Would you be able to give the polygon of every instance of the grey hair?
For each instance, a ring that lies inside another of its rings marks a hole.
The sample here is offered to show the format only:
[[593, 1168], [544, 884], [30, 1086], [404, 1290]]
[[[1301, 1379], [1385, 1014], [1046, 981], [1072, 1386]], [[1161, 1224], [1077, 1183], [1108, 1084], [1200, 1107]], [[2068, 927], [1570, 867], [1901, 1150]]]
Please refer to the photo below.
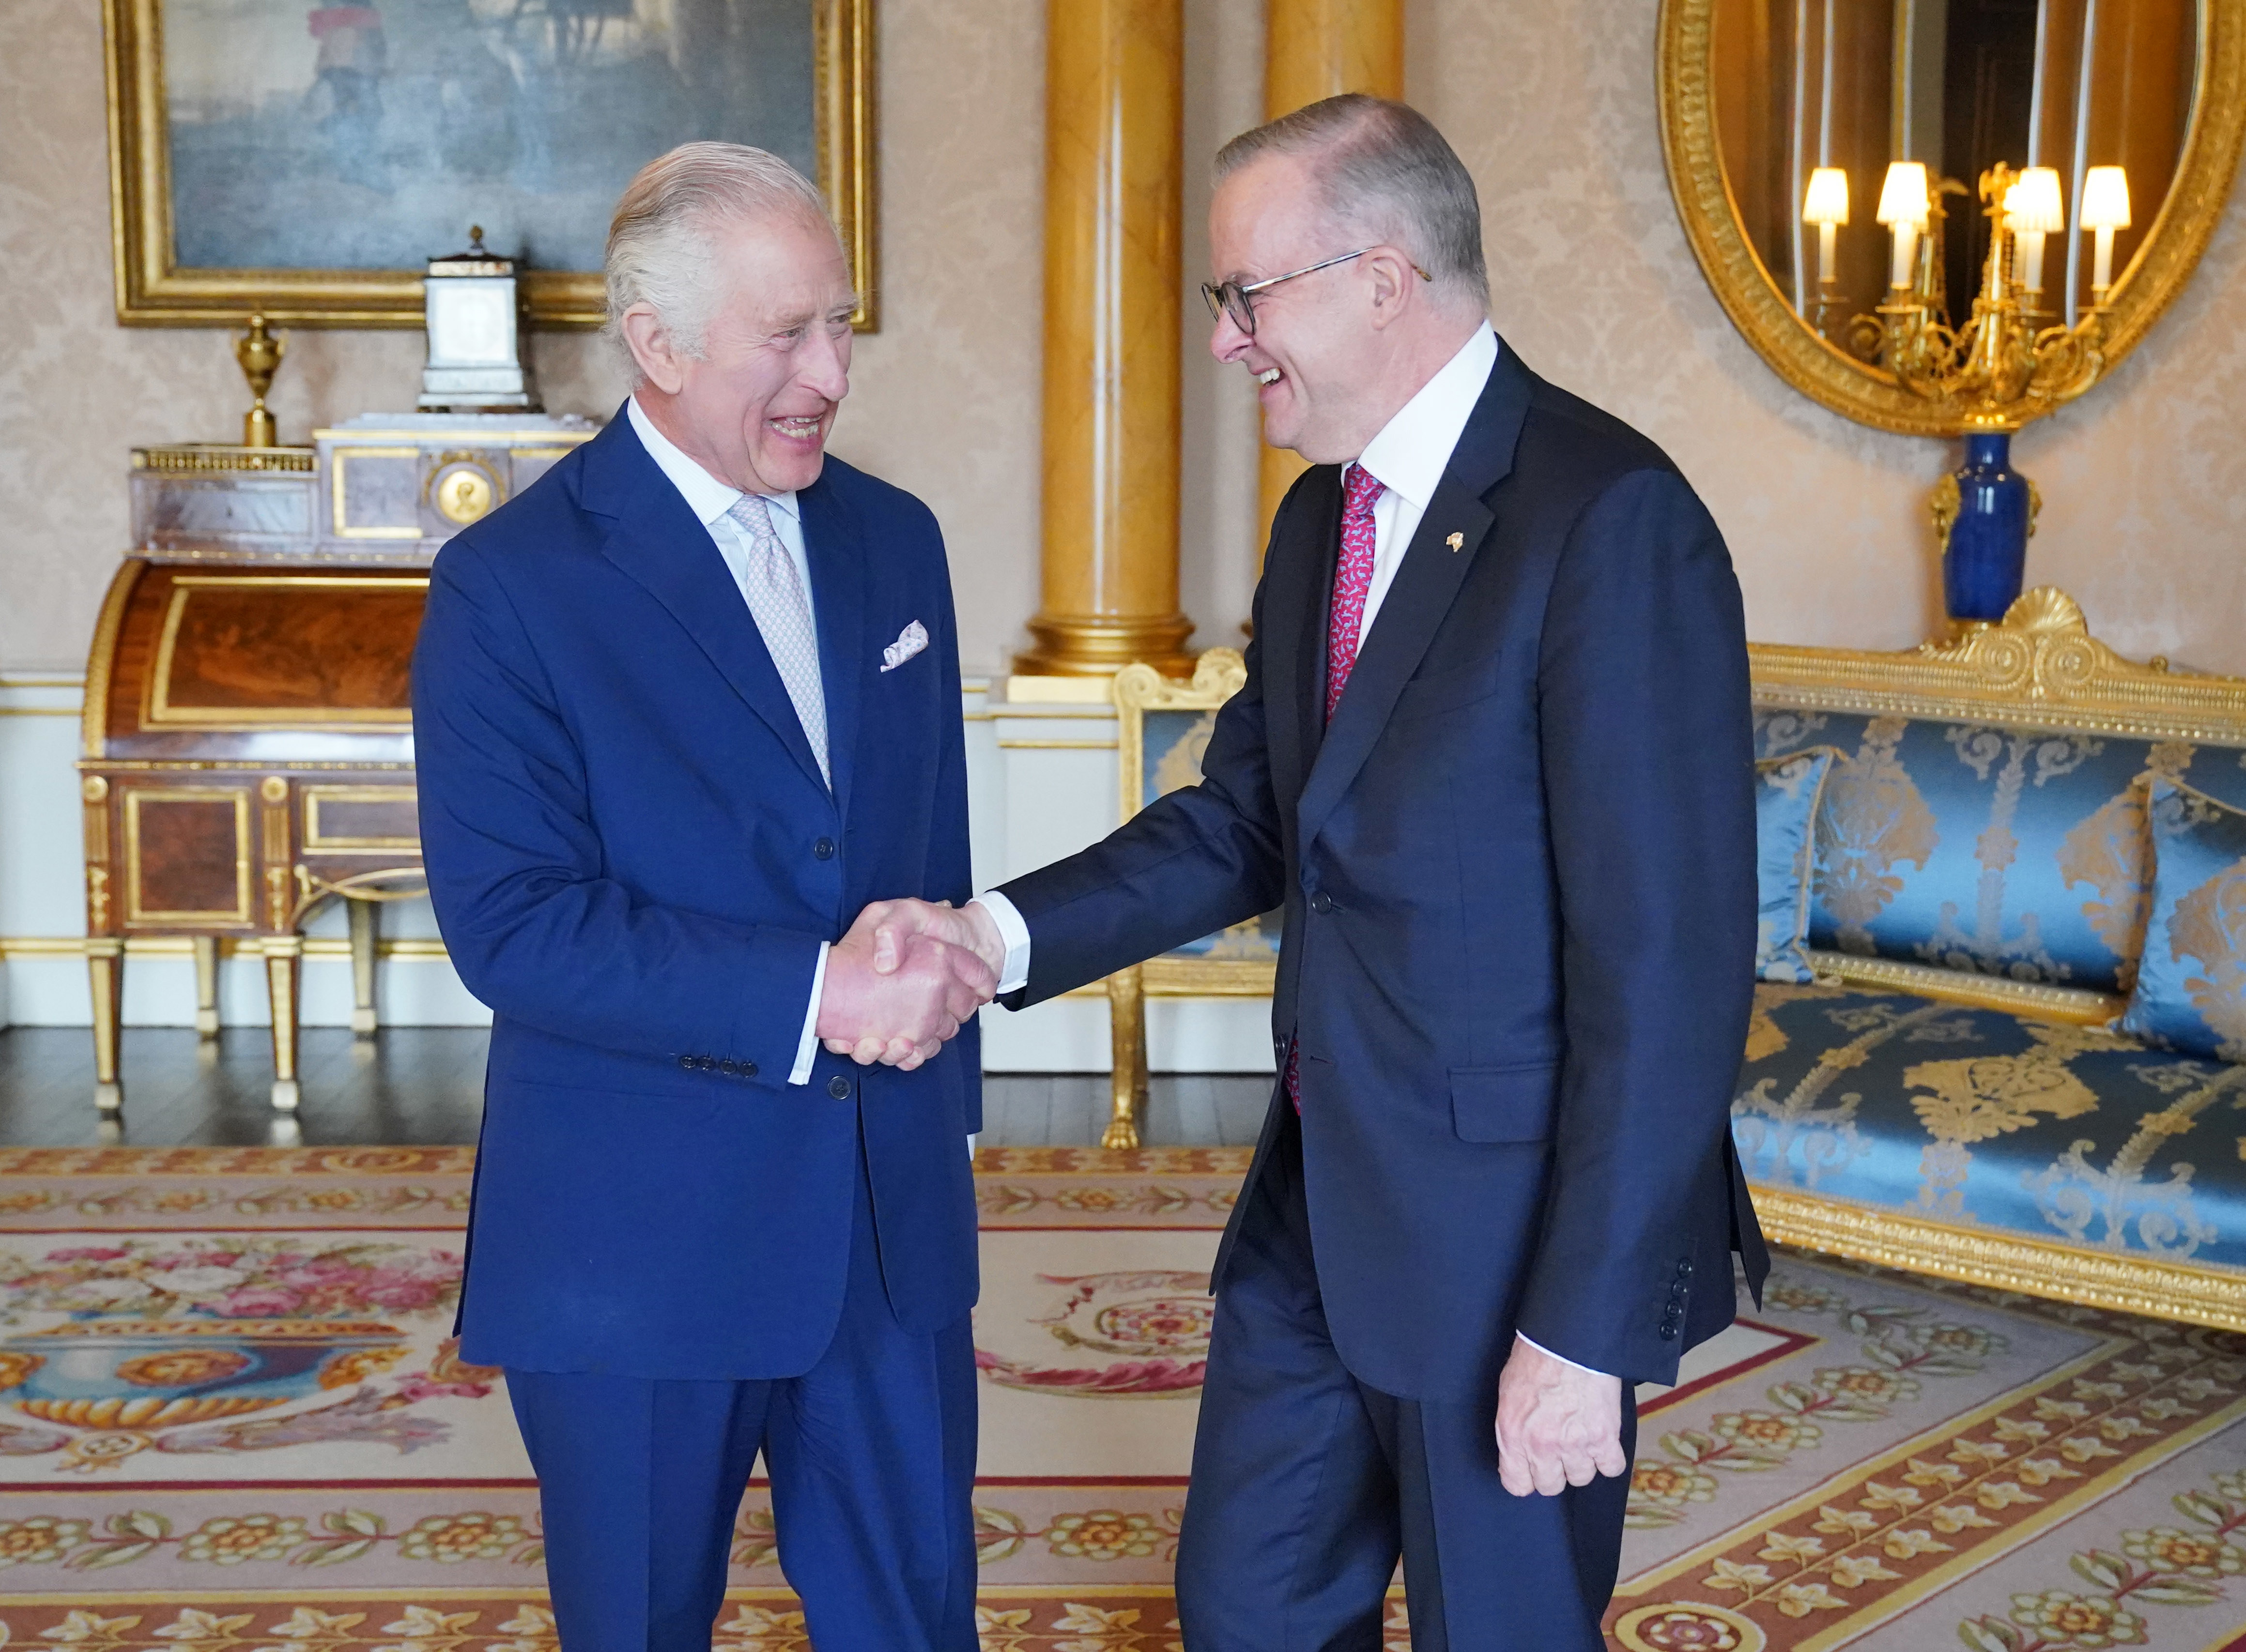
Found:
[[621, 334], [622, 317], [633, 306], [645, 303], [656, 311], [684, 353], [699, 357], [706, 348], [706, 327], [718, 297], [712, 232], [722, 227], [788, 212], [801, 213], [832, 228], [823, 198], [815, 186], [783, 159], [763, 149], [726, 142], [697, 141], [679, 146], [643, 167], [623, 191], [612, 219], [605, 255], [606, 332], [623, 353], [636, 386], [642, 376]]
[[1219, 153], [1213, 166], [1216, 182], [1268, 154], [1310, 158], [1328, 213], [1352, 230], [1405, 249], [1445, 296], [1487, 308], [1490, 296], [1478, 199], [1472, 178], [1451, 146], [1427, 119], [1405, 104], [1353, 92], [1318, 101], [1234, 138]]

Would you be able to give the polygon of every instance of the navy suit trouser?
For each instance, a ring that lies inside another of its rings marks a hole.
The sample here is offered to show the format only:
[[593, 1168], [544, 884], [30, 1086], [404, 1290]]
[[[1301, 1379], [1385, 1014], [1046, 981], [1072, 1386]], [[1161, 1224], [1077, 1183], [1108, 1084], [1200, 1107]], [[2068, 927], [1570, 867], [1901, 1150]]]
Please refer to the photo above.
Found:
[[[1515, 1497], [1501, 1486], [1494, 1437], [1495, 1391], [1473, 1404], [1425, 1402], [1392, 1397], [1359, 1383], [1341, 1363], [1329, 1333], [1319, 1293], [1302, 1171], [1300, 1125], [1290, 1111], [1246, 1211], [1220, 1289], [1177, 1569], [1178, 1605], [1188, 1652], [1379, 1652], [1386, 1592], [1401, 1554], [1415, 1652], [1601, 1652], [1600, 1620], [1616, 1579], [1629, 1479], [1603, 1477], [1553, 1497]], [[1635, 1411], [1624, 1389], [1624, 1448], [1635, 1445]]]
[[552, 1599], [564, 1652], [707, 1652], [723, 1599], [740, 1502], [759, 1450], [770, 1475], [780, 1567], [805, 1605], [807, 1631], [821, 1652], [977, 1652], [972, 1506], [977, 1408], [971, 1329], [967, 1317], [934, 1336], [906, 1333], [892, 1315], [882, 1282], [869, 1191], [861, 1157], [846, 1297], [831, 1346], [803, 1376], [768, 1381], [678, 1380], [507, 1370], [508, 1390], [539, 1482]]

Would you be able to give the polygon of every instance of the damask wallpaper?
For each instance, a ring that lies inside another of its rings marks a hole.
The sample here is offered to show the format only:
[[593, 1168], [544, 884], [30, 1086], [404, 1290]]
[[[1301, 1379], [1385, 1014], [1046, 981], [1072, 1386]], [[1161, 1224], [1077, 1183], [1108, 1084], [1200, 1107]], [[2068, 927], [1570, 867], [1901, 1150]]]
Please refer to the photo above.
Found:
[[[1752, 635], [1768, 639], [1894, 648], [1925, 636], [1936, 607], [1923, 496], [1955, 458], [1946, 446], [1855, 427], [1787, 390], [1733, 331], [1699, 275], [1667, 196], [1654, 108], [1654, 0], [1564, 0], [1530, 9], [1478, 0], [1415, 0], [1410, 10], [1411, 95], [1457, 143], [1482, 188], [1500, 331], [1534, 368], [1636, 423], [1671, 449], [1723, 525], [1741, 573]], [[1043, 4], [1038, 0], [881, 0], [884, 331], [863, 342], [836, 449], [927, 497], [949, 534], [970, 665], [1003, 663], [1037, 602]], [[0, 335], [0, 669], [77, 665], [126, 530], [124, 451], [134, 443], [228, 436], [244, 399], [225, 336], [213, 331], [120, 330], [112, 320], [99, 10], [76, 0], [16, 0], [0, 70], [0, 268], [9, 275], [10, 324]], [[2246, 224], [2236, 202], [2189, 290], [2111, 382], [2015, 445], [2047, 501], [2028, 575], [2072, 590], [2100, 635], [2127, 652], [2246, 673], [2246, 560], [2233, 554], [2235, 505], [2246, 486]], [[1201, 354], [1196, 298], [1205, 184], [1194, 160], [1188, 186], [1183, 599], [1205, 645], [1238, 642], [1254, 562], [1253, 404]], [[297, 333], [276, 391], [285, 434], [402, 401], [413, 391], [419, 335]], [[1197, 158], [1255, 114], [1261, 81], [1259, 7], [1244, 0], [1188, 0], [1188, 150]], [[622, 388], [596, 340], [549, 334], [535, 343], [536, 368], [556, 411], [609, 411]]]

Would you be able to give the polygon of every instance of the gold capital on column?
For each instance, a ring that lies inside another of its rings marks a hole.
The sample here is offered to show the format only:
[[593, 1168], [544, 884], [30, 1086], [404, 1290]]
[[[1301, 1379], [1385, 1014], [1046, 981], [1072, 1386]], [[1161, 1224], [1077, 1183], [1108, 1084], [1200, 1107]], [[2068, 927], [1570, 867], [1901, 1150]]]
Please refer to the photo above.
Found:
[[1182, 85], [1182, 0], [1049, 0], [1041, 612], [1029, 624], [1034, 644], [1015, 662], [1023, 675], [1101, 676], [1141, 660], [1170, 675], [1191, 675], [1193, 660], [1183, 649], [1194, 625], [1179, 609], [1180, 246]]
[[[1404, 97], [1404, 0], [1267, 0], [1265, 118], [1273, 119], [1323, 99], [1356, 91], [1392, 99]], [[1307, 466], [1295, 452], [1266, 445], [1262, 450], [1258, 494], [1263, 536], [1259, 541], [1259, 561], [1275, 513], [1287, 490]]]

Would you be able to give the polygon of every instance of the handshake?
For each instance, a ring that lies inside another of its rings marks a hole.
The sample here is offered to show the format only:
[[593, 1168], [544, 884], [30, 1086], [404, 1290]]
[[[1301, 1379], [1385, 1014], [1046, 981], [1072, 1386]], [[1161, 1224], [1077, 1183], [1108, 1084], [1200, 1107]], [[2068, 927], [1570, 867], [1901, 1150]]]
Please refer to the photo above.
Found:
[[960, 908], [907, 899], [870, 904], [828, 953], [815, 1031], [828, 1050], [865, 1065], [878, 1062], [909, 1071], [930, 1058], [996, 991], [1007, 952], [995, 921], [981, 905]]

